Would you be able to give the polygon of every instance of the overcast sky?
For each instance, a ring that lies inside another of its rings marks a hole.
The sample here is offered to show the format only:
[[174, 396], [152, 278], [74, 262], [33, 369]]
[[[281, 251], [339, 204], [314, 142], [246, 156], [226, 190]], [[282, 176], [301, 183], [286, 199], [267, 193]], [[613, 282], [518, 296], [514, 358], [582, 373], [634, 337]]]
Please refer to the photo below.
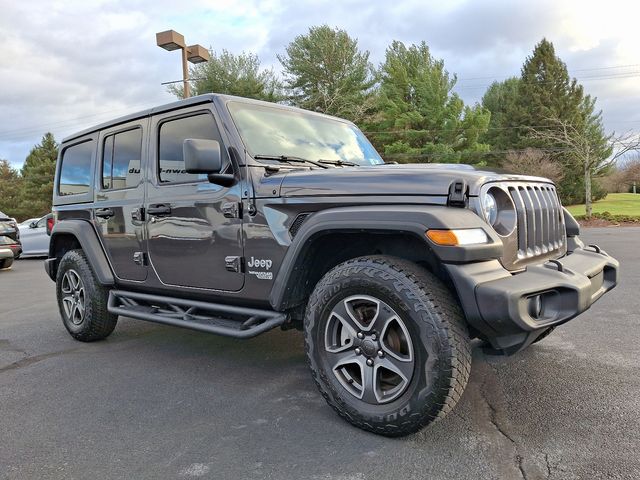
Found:
[[280, 69], [276, 57], [295, 36], [306, 32], [310, 26], [324, 23], [346, 29], [370, 55], [376, 65], [383, 59], [386, 46], [395, 39], [408, 43], [427, 42], [435, 56], [444, 59], [447, 70], [458, 75], [457, 91], [468, 103], [478, 102], [490, 82], [518, 74], [525, 58], [543, 36], [552, 41], [571, 72], [598, 101], [597, 106], [603, 110], [606, 128], [620, 132], [640, 130], [640, 1], [501, 0], [400, 0], [393, 2], [369, 0], [181, 0], [103, 0], [31, 1], [0, 0], [0, 157], [19, 167], [31, 148], [49, 130], [59, 139], [73, 132], [115, 117], [174, 100], [160, 83], [181, 78], [179, 52], [166, 52], [155, 45], [155, 32], [173, 28], [185, 35], [186, 41], [238, 53], [245, 51], [258, 53], [264, 65]]

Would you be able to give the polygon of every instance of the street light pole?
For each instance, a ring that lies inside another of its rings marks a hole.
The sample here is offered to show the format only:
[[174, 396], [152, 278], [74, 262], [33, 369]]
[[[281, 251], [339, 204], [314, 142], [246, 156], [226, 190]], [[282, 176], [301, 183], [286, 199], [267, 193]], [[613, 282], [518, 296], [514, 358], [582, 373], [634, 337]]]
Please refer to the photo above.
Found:
[[209, 52], [202, 46], [198, 44], [192, 45], [187, 47], [185, 41], [184, 36], [173, 30], [156, 33], [156, 41], [158, 46], [168, 51], [180, 49], [182, 56], [183, 84], [183, 98], [190, 98], [190, 92], [188, 62], [196, 64], [208, 61], [210, 58]]
[[183, 98], [189, 98], [190, 96], [189, 73], [188, 69], [187, 56], [187, 52], [186, 48], [182, 48], [182, 60], [183, 82], [183, 93], [184, 91]]

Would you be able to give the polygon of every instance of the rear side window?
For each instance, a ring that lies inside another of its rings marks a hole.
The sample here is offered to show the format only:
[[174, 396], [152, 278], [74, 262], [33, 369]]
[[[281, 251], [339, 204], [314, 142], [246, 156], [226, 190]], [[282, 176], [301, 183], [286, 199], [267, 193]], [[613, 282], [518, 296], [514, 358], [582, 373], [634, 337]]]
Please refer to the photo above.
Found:
[[138, 186], [140, 179], [140, 164], [142, 145], [142, 130], [139, 128], [121, 132], [105, 137], [103, 151], [102, 174], [102, 189], [120, 189]]
[[206, 175], [190, 174], [186, 173], [183, 155], [183, 143], [186, 138], [217, 140], [220, 144], [224, 163], [227, 158], [226, 152], [222, 145], [222, 140], [213, 116], [209, 112], [167, 121], [160, 125], [158, 150], [159, 154], [158, 163], [159, 180], [163, 183], [170, 183], [193, 182], [206, 179]]
[[87, 193], [90, 189], [91, 167], [92, 156], [94, 148], [94, 142], [90, 140], [79, 144], [68, 147], [63, 151], [61, 162], [60, 177], [58, 191], [61, 196]]

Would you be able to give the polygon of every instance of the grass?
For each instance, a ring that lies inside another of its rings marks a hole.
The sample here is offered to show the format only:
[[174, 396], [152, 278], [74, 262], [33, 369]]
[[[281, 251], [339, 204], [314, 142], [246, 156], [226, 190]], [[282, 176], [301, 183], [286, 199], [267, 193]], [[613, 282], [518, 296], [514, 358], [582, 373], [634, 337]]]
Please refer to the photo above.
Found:
[[[606, 212], [614, 216], [619, 215], [633, 217], [640, 217], [640, 194], [624, 193], [609, 193], [605, 199], [593, 203], [593, 212], [599, 214]], [[584, 205], [567, 206], [567, 208], [573, 216], [581, 216], [585, 214], [585, 209]]]

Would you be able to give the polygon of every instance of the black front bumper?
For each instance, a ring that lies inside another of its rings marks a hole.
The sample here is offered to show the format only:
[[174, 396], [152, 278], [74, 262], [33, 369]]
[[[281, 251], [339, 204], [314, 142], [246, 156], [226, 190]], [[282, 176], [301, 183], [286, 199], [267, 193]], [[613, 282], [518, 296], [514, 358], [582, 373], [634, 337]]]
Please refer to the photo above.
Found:
[[469, 323], [496, 348], [506, 353], [512, 353], [526, 347], [551, 326], [561, 324], [573, 318], [586, 310], [605, 293], [617, 285], [619, 262], [597, 247], [578, 248], [565, 257], [538, 265], [530, 265], [522, 273], [512, 274], [495, 261], [464, 265], [447, 265], [459, 295]]

